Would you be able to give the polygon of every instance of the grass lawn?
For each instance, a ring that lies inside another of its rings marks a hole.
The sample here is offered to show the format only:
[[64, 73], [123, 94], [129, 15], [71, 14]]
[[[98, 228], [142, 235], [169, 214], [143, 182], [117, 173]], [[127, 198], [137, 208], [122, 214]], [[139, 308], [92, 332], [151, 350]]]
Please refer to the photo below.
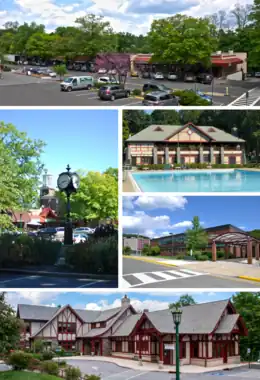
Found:
[[35, 373], [31, 372], [13, 371], [8, 371], [4, 372], [0, 372], [0, 380], [60, 380], [61, 378], [54, 376], [46, 374]]

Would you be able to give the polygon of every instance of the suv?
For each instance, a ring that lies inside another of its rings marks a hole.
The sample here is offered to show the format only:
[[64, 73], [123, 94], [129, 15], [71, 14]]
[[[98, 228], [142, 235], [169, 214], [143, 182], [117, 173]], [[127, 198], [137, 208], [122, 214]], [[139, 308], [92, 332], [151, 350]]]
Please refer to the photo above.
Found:
[[156, 92], [152, 92], [145, 95], [142, 104], [146, 106], [153, 106], [157, 105], [170, 106], [170, 105], [174, 106], [178, 106], [179, 104], [179, 99], [173, 95], [166, 92], [160, 91], [154, 91]]
[[196, 76], [192, 73], [186, 73], [184, 77], [184, 81], [187, 82], [196, 82]]
[[164, 85], [162, 84], [152, 83], [148, 83], [143, 85], [143, 91], [144, 93], [151, 90], [152, 91], [159, 91], [169, 93], [171, 93], [172, 90]]
[[128, 98], [130, 95], [130, 91], [129, 89], [125, 89], [123, 86], [117, 85], [105, 85], [100, 88], [98, 94], [100, 99], [103, 100], [109, 100], [113, 101], [117, 98]]
[[210, 85], [212, 83], [213, 77], [211, 74], [203, 73], [202, 73], [197, 76], [197, 81], [200, 83], [204, 84], [208, 84]]

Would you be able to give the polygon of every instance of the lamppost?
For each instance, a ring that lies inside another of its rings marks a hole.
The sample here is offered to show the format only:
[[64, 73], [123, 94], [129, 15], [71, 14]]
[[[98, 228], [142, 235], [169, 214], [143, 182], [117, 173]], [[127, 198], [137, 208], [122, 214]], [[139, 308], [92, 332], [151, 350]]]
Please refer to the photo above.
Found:
[[66, 209], [66, 220], [64, 234], [64, 245], [72, 245], [73, 243], [73, 232], [71, 220], [70, 215], [71, 207], [70, 202], [70, 198], [72, 193], [76, 193], [78, 188], [79, 188], [80, 179], [77, 173], [69, 171], [72, 170], [68, 164], [66, 168], [67, 172], [62, 172], [59, 176], [57, 181], [57, 185], [59, 189], [61, 192], [65, 192], [67, 198]]
[[169, 310], [172, 312], [173, 321], [175, 325], [176, 333], [176, 347], [175, 351], [176, 355], [176, 380], [180, 380], [180, 361], [179, 342], [179, 326], [181, 322], [182, 311], [179, 307], [175, 306]]

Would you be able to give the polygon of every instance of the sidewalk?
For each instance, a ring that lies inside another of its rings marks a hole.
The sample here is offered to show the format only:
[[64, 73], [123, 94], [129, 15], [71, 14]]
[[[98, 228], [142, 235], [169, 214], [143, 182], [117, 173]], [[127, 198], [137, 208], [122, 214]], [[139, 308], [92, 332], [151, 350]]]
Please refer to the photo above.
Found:
[[161, 265], [179, 267], [185, 267], [185, 269], [189, 269], [217, 276], [238, 278], [247, 280], [252, 281], [260, 282], [260, 266], [257, 264], [260, 263], [254, 260], [252, 265], [247, 264], [245, 260], [241, 259], [241, 261], [237, 262], [226, 260], [221, 260], [216, 262], [208, 261], [197, 261], [181, 260], [167, 259], [158, 257], [134, 256], [126, 256], [129, 258], [142, 261]]
[[[175, 367], [171, 366], [163, 365], [162, 369], [159, 368], [159, 364], [157, 363], [143, 362], [141, 367], [138, 361], [131, 360], [111, 357], [87, 356], [74, 356], [72, 357], [65, 357], [64, 360], [73, 360], [92, 361], [107, 362], [112, 363], [118, 366], [123, 368], [127, 368], [139, 371], [164, 372], [170, 372], [175, 373]], [[185, 365], [181, 366], [181, 373], [192, 374], [197, 374], [210, 372], [221, 371], [227, 369], [232, 369], [244, 366], [246, 364], [228, 364], [216, 367], [203, 367], [192, 365]], [[57, 358], [54, 359], [57, 360]]]

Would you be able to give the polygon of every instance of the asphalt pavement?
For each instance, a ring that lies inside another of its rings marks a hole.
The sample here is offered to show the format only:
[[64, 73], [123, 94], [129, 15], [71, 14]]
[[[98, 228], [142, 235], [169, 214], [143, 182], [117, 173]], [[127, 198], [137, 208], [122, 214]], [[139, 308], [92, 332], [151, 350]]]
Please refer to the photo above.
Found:
[[4, 273], [0, 273], [0, 288], [20, 288], [18, 289], [27, 288], [90, 288], [117, 288], [118, 284], [116, 280], [100, 280], [88, 278], [82, 276], [82, 278], [50, 276], [33, 275]]
[[138, 260], [139, 261], [129, 258], [123, 258], [123, 271], [122, 286], [125, 288], [198, 288], [255, 288], [260, 287], [260, 282], [252, 282], [241, 280], [237, 278], [227, 277], [219, 277], [200, 272], [172, 266], [166, 266]]
[[[141, 380], [173, 380], [176, 378], [174, 374], [164, 372], [148, 371], [137, 370], [120, 367], [115, 364], [100, 361], [78, 360], [68, 359], [67, 362], [71, 365], [79, 368], [83, 374], [93, 374], [101, 377], [101, 380], [129, 380], [135, 378]], [[181, 373], [181, 379], [190, 380], [213, 380], [221, 375], [221, 380], [230, 380], [234, 379], [239, 380], [252, 379], [260, 379], [260, 370], [249, 369], [245, 367], [240, 368], [227, 371], [217, 371], [209, 373], [199, 374], [186, 374]]]
[[[58, 81], [54, 79], [44, 79], [27, 76], [9, 72], [4, 72], [2, 81], [0, 79], [0, 105], [3, 106], [103, 106], [101, 107], [120, 106], [124, 107], [131, 106], [142, 106], [142, 100], [135, 98], [128, 98], [117, 99], [113, 102], [100, 100], [97, 95], [96, 91], [81, 90], [79, 91], [73, 91], [69, 93], [60, 91], [60, 85]], [[213, 103], [217, 106], [225, 105], [229, 104], [246, 92], [242, 85], [229, 86], [229, 96], [225, 96], [227, 83], [224, 81], [216, 80], [213, 87], [210, 85], [204, 85], [196, 83], [172, 82], [167, 80], [161, 81], [157, 82], [173, 89], [198, 89], [211, 95], [213, 90]], [[144, 84], [150, 81], [142, 78], [127, 78], [126, 87], [132, 90], [136, 88], [141, 90]], [[86, 73], [76, 72], [70, 72], [70, 76], [74, 76], [86, 75]], [[255, 86], [252, 83], [252, 88]]]

